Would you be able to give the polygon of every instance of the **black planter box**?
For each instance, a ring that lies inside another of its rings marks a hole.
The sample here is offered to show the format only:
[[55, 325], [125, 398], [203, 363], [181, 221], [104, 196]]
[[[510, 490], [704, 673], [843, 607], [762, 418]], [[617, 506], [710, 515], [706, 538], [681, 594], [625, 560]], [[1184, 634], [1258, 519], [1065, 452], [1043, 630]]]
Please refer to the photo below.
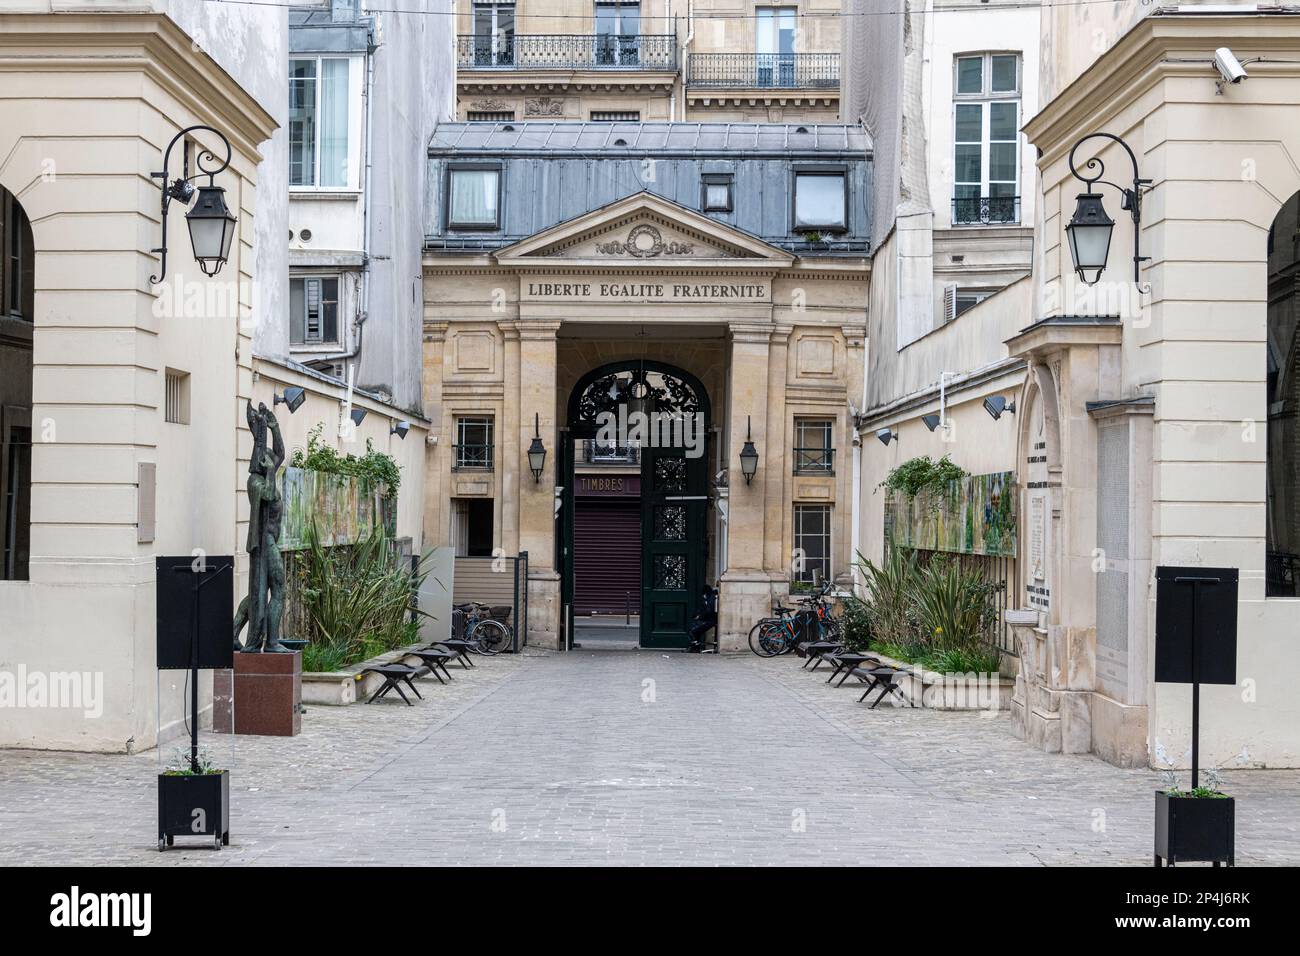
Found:
[[1160, 867], [1162, 859], [1172, 866], [1177, 862], [1204, 861], [1234, 866], [1235, 844], [1235, 805], [1232, 797], [1213, 798], [1184, 796], [1174, 796], [1158, 791], [1155, 795], [1155, 865]]
[[198, 775], [158, 775], [159, 827], [159, 850], [172, 845], [174, 836], [205, 836], [211, 838], [216, 849], [229, 844], [229, 772], [223, 770], [218, 773]]

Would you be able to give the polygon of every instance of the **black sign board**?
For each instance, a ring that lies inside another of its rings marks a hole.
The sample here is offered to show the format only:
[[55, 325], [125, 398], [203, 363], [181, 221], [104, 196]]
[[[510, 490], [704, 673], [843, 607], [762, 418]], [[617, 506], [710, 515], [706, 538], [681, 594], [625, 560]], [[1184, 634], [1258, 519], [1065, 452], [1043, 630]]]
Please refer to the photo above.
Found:
[[[233, 558], [229, 556], [160, 556], [156, 558], [157, 668], [162, 669], [225, 669], [233, 667]], [[197, 662], [194, 657], [196, 618], [197, 622]]]
[[1159, 566], [1156, 572], [1156, 639], [1155, 678], [1156, 682], [1236, 684], [1236, 661], [1238, 568], [1177, 567]]

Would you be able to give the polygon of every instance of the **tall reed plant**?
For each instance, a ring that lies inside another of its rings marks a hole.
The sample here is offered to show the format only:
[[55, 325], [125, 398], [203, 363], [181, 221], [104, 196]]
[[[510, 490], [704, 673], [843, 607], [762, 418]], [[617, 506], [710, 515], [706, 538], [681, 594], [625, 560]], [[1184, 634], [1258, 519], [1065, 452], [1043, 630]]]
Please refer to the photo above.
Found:
[[306, 546], [299, 559], [298, 588], [308, 643], [304, 650], [303, 669], [311, 671], [330, 671], [418, 641], [421, 617], [430, 617], [416, 605], [416, 595], [431, 571], [429, 552], [415, 562], [397, 552], [381, 528], [375, 527], [352, 545], [325, 547], [314, 522], [307, 530]]

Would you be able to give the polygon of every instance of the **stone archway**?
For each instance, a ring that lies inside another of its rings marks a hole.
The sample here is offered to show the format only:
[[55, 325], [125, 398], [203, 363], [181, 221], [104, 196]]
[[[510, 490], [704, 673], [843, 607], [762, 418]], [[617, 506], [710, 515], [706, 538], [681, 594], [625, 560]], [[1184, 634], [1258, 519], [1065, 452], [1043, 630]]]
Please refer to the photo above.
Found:
[[28, 580], [31, 538], [32, 412], [33, 369], [35, 246], [32, 225], [19, 199], [0, 185], [0, 580]]
[[640, 551], [639, 645], [643, 647], [684, 649], [687, 644], [686, 625], [698, 608], [708, 558], [707, 513], [709, 505], [708, 454], [711, 403], [703, 382], [685, 370], [654, 360], [626, 359], [599, 366], [581, 376], [569, 394], [562, 443], [560, 548], [562, 601], [568, 617], [566, 632], [572, 635], [577, 561], [575, 550], [577, 441], [608, 442], [612, 435], [615, 447], [636, 447], [639, 467]]

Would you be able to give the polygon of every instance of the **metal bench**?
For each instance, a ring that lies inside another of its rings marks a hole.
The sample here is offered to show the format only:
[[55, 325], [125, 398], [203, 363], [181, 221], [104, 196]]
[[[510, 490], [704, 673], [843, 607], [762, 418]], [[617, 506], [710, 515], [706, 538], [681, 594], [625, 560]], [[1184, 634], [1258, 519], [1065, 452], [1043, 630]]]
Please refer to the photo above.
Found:
[[429, 669], [395, 662], [371, 666], [357, 674], [356, 679], [360, 680], [368, 673], [375, 673], [384, 679], [384, 684], [366, 701], [367, 705], [382, 698], [395, 689], [408, 706], [413, 706], [399, 685], [404, 682], [420, 700], [422, 697], [413, 682], [413, 678], [421, 676]]
[[880, 692], [868, 709], [874, 709], [886, 695], [893, 694], [910, 707], [916, 706], [904, 696], [895, 678], [903, 671], [877, 663], [867, 665], [855, 663], [849, 673], [867, 685], [858, 702], [862, 703], [873, 690], [880, 687]]
[[[438, 679], [440, 683], [445, 684], [452, 678], [446, 667], [446, 662], [457, 658], [457, 653], [447, 648], [431, 647], [406, 652], [406, 655], [419, 658], [430, 673]], [[442, 679], [445, 673], [447, 680]]]

